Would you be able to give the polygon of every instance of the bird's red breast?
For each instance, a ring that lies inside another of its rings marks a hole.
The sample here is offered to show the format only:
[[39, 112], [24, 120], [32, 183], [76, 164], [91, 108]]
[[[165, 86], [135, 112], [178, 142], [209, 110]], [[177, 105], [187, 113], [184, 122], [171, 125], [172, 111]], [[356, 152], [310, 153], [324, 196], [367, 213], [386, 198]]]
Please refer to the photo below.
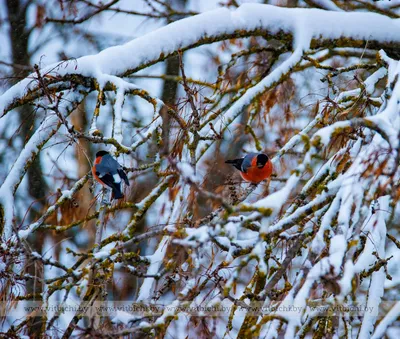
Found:
[[97, 156], [94, 162], [94, 164], [99, 164], [101, 162], [102, 158], [100, 155], [98, 158]]
[[96, 180], [102, 185], [105, 187], [107, 187], [97, 175], [96, 172], [96, 167], [95, 165], [100, 163], [102, 159], [103, 158], [99, 156], [98, 158], [97, 156], [94, 162], [94, 164], [92, 168], [92, 174], [95, 179]]
[[258, 168], [256, 162], [257, 164], [257, 158], [256, 156], [252, 159], [251, 166], [245, 171], [247, 172], [240, 172], [241, 175], [243, 179], [249, 182], [254, 183], [258, 183], [270, 177], [272, 173], [273, 169], [273, 167], [271, 162], [269, 159], [267, 162], [262, 168]]

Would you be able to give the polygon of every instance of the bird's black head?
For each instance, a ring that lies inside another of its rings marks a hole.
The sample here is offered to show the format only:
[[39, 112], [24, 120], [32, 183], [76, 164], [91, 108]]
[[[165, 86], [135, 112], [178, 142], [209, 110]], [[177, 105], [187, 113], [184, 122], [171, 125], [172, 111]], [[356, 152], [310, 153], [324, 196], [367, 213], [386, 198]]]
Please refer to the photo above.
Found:
[[99, 150], [96, 154], [96, 158], [99, 157], [101, 157], [105, 155], [109, 154], [109, 152], [102, 150], [100, 152]]
[[257, 160], [256, 164], [258, 168], [263, 168], [267, 162], [268, 162], [269, 158], [266, 154], [258, 154], [257, 156]]

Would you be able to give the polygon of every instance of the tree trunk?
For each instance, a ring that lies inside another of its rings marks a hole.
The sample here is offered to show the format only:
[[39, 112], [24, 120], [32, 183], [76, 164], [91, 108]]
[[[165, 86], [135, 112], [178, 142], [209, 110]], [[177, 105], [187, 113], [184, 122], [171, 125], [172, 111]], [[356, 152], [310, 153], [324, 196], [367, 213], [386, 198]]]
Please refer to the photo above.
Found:
[[[30, 32], [27, 29], [27, 24], [26, 15], [28, 6], [19, 0], [7, 0], [8, 18], [10, 26], [9, 33], [9, 38], [12, 52], [13, 74], [16, 81], [27, 76], [30, 72], [17, 66], [22, 65], [26, 66], [30, 64], [30, 57], [28, 49], [28, 41]], [[32, 206], [28, 220], [32, 220], [39, 214], [43, 207], [47, 189], [46, 183], [44, 179], [40, 162], [40, 154], [38, 154], [36, 160], [32, 163], [27, 172], [28, 191], [30, 195], [35, 202]], [[28, 141], [34, 131], [35, 121], [35, 116], [31, 114], [31, 108], [27, 107], [22, 107], [18, 111], [21, 126], [20, 133], [24, 144]], [[43, 270], [36, 269], [37, 264], [31, 264], [28, 268], [27, 273], [37, 277], [34, 281], [29, 280], [26, 286], [28, 294], [36, 295], [41, 293], [43, 288], [41, 282]], [[30, 319], [31, 324], [28, 326], [30, 338], [39, 338], [45, 329], [45, 320], [39, 316], [35, 316]], [[32, 242], [32, 247], [40, 253], [43, 246], [43, 238], [36, 234]]]

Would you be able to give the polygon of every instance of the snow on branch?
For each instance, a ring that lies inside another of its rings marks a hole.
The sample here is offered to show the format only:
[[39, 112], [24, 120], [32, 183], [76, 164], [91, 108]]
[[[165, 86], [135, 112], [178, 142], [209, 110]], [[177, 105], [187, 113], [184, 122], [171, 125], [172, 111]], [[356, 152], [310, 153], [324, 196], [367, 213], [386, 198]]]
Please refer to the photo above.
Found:
[[[104, 75], [126, 76], [160, 61], [164, 60], [169, 56], [176, 54], [180, 50], [184, 50], [216, 41], [249, 36], [263, 35], [288, 34], [296, 42], [300, 42], [299, 48], [308, 47], [302, 43], [309, 39], [313, 48], [328, 47], [331, 42], [335, 41], [343, 47], [363, 47], [364, 41], [368, 41], [369, 48], [393, 47], [400, 42], [400, 39], [396, 33], [398, 29], [398, 22], [385, 16], [371, 13], [355, 13], [334, 12], [315, 9], [283, 8], [268, 5], [254, 4], [245, 4], [235, 10], [219, 9], [177, 21], [155, 31], [133, 40], [125, 45], [112, 47], [105, 50], [96, 55], [82, 57], [73, 61], [66, 62], [49, 66], [41, 70], [45, 80], [49, 85], [67, 81], [73, 81], [82, 82], [82, 78], [99, 79]], [[37, 81], [37, 76], [33, 74], [15, 85], [0, 97], [0, 110], [2, 116], [12, 109], [19, 106], [31, 98], [41, 96]]]
[[0, 214], [4, 217], [0, 221], [0, 228], [5, 239], [9, 239], [12, 233], [12, 226], [14, 215], [14, 195], [24, 176], [29, 167], [43, 147], [56, 132], [61, 125], [57, 116], [54, 114], [48, 117], [44, 120], [26, 145], [11, 169], [5, 180], [0, 187], [0, 191], [1, 195], [0, 200], [0, 209], [3, 211]]

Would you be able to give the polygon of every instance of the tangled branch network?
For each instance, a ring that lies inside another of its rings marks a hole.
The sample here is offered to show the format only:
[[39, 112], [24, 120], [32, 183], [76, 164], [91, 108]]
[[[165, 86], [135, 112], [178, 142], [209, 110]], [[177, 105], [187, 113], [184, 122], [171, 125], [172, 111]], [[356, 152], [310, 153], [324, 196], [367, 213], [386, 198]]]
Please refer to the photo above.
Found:
[[[122, 45], [106, 49], [99, 53], [39, 69], [0, 96], [0, 122], [19, 107], [26, 104], [41, 110], [43, 119], [13, 164], [0, 188], [0, 224], [5, 262], [14, 255], [23, 255], [49, 268], [57, 268], [57, 274], [49, 279], [45, 274], [38, 298], [45, 305], [57, 297], [66, 303], [72, 298], [85, 306], [106, 298], [107, 283], [123, 268], [141, 282], [134, 302], [167, 304], [161, 312], [123, 317], [123, 311], [112, 317], [112, 325], [104, 331], [99, 324], [87, 327], [98, 336], [126, 335], [143, 333], [164, 335], [179, 328], [189, 333], [192, 318], [185, 312], [200, 305], [229, 306], [229, 313], [210, 316], [207, 321], [214, 322], [218, 336], [223, 337], [303, 338], [311, 333], [380, 338], [400, 315], [398, 302], [382, 319], [377, 316], [383, 302], [398, 285], [387, 270], [391, 255], [397, 257], [400, 244], [387, 230], [395, 231], [396, 209], [399, 196], [400, 64], [387, 52], [400, 47], [399, 21], [376, 13], [327, 10], [277, 7], [268, 5], [246, 4], [235, 10], [220, 9], [182, 19]], [[163, 109], [172, 120], [177, 133], [168, 156], [157, 147], [153, 162], [125, 168], [128, 173], [153, 170], [158, 179], [150, 193], [137, 202], [126, 200], [114, 205], [104, 198], [93, 213], [64, 225], [48, 222], [92, 180], [90, 172], [61, 192], [55, 201], [35, 220], [19, 227], [17, 221], [16, 199], [17, 191], [29, 167], [49, 142], [61, 134], [66, 134], [75, 142], [81, 139], [108, 147], [120, 163], [131, 161], [142, 150], [161, 143], [163, 135]], [[262, 103], [266, 95], [310, 69], [322, 71], [329, 93], [308, 116], [298, 117], [299, 125], [273, 154], [272, 161], [275, 169], [282, 167], [277, 178], [281, 180], [265, 194], [262, 186], [231, 184], [234, 197], [207, 189], [203, 183], [207, 162], [247, 114], [246, 130], [251, 137], [250, 147], [261, 148], [257, 127], [269, 128], [262, 118], [267, 109]], [[242, 50], [231, 54], [230, 61], [223, 65], [207, 99], [195, 92], [181, 60], [182, 78], [189, 113], [167, 106], [147, 89], [134, 84], [132, 75], [196, 47], [243, 38]], [[40, 232], [54, 231], [64, 234], [73, 229], [78, 233], [89, 220], [96, 220], [96, 238], [92, 247], [79, 253], [69, 249], [61, 260], [49, 258], [29, 248], [29, 238]], [[265, 73], [259, 72], [239, 84], [226, 81], [225, 77], [242, 57], [255, 57], [266, 52], [271, 54], [271, 64]], [[153, 111], [132, 141], [126, 135], [124, 118], [129, 112], [129, 99], [142, 98]], [[96, 97], [89, 130], [76, 132], [69, 116], [92, 92]], [[361, 320], [345, 312], [327, 317], [325, 309], [310, 309], [310, 301], [326, 306], [361, 304], [376, 312], [364, 313]], [[166, 216], [154, 227], [138, 233], [139, 225], [153, 208], [161, 210], [161, 201], [165, 201]], [[82, 329], [82, 311], [61, 325], [64, 338]], [[354, 87], [345, 89], [335, 86], [335, 78], [359, 70]], [[151, 239], [158, 241], [152, 254], [142, 255], [130, 249]], [[210, 201], [212, 208], [199, 218], [194, 211], [194, 198]], [[102, 115], [113, 121], [112, 134], [105, 136], [99, 124]], [[63, 314], [43, 315], [44, 331], [48, 331]], [[104, 227], [112, 216], [118, 220], [119, 229], [103, 233]], [[35, 278], [21, 272], [14, 276], [18, 282]], [[26, 323], [20, 322], [9, 329], [16, 334]], [[337, 57], [351, 64], [337, 67], [334, 62]], [[257, 47], [245, 45], [252, 39], [260, 39]]]

